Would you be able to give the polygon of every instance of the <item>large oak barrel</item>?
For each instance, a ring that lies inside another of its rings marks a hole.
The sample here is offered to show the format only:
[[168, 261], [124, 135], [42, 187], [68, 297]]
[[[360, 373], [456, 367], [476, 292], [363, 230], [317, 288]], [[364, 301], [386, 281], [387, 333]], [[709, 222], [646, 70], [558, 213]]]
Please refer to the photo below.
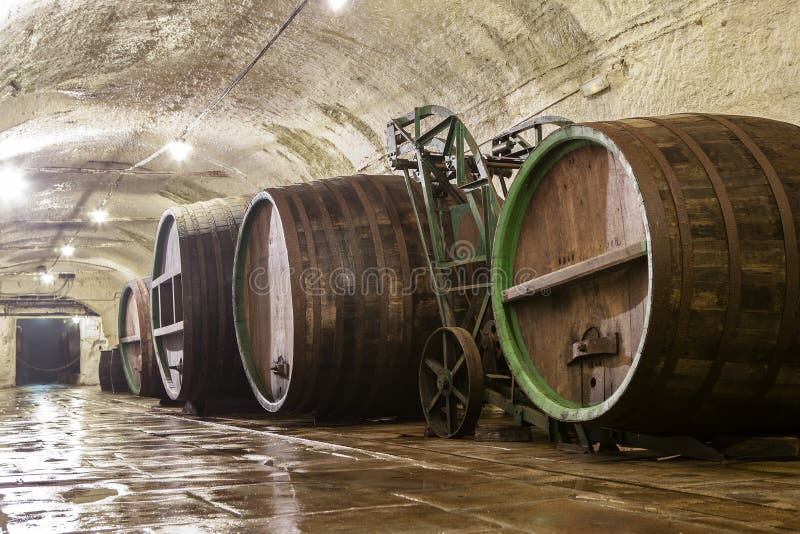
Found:
[[[236, 331], [242, 358], [254, 394], [265, 409], [272, 412], [337, 416], [401, 415], [420, 414], [417, 380], [421, 350], [429, 334], [440, 324], [431, 288], [424, 251], [404, 179], [400, 177], [358, 175], [264, 190], [253, 198], [244, 217], [234, 266], [234, 300]], [[419, 188], [413, 187], [419, 208], [424, 206]]]
[[798, 236], [800, 221], [800, 127], [777, 121], [751, 117], [691, 114], [572, 125], [549, 135], [521, 169], [504, 206], [495, 242], [494, 308], [502, 346], [519, 385], [541, 409], [561, 420], [654, 433], [689, 433], [700, 436], [746, 433], [797, 432], [800, 428], [800, 382]]
[[250, 396], [238, 352], [233, 324], [231, 297], [231, 280], [234, 254], [239, 227], [247, 202], [241, 196], [207, 201], [171, 208], [164, 213], [157, 229], [152, 277], [151, 300], [152, 329], [160, 372], [168, 395], [171, 399], [185, 401], [201, 401], [213, 398]]
[[110, 367], [109, 375], [110, 373], [111, 391], [115, 393], [126, 393], [130, 391], [125, 373], [119, 345], [111, 350]]
[[100, 352], [99, 369], [99, 379], [101, 390], [116, 393], [130, 392], [124, 370], [119, 347], [116, 347], [110, 350], [103, 350]]
[[123, 367], [130, 391], [134, 394], [142, 396], [164, 398], [166, 395], [159, 370], [152, 338], [150, 304], [150, 278], [130, 280], [125, 284], [121, 293], [118, 318], [118, 333], [120, 340], [120, 351]]

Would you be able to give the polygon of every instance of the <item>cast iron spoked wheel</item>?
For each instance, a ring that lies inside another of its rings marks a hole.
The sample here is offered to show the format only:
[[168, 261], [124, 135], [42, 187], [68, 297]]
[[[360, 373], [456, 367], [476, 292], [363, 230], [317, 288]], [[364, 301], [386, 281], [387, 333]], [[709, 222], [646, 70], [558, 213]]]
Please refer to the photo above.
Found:
[[435, 331], [428, 339], [424, 348], [419, 374], [419, 384], [422, 407], [430, 429], [438, 436], [444, 438], [457, 438], [474, 432], [482, 408], [484, 397], [484, 376], [480, 352], [473, 338], [467, 330], [456, 327], [442, 327]]

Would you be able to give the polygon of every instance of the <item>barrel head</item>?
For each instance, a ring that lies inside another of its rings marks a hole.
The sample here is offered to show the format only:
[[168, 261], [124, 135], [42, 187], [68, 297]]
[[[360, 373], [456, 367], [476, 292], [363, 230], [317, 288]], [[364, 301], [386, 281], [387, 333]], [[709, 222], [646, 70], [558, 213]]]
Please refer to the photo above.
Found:
[[283, 223], [277, 207], [271, 201], [263, 201], [258, 205], [249, 225], [249, 239], [241, 258], [244, 262], [243, 293], [243, 309], [246, 319], [246, 329], [252, 349], [248, 372], [266, 408], [278, 410], [288, 391], [294, 364], [294, 326], [290, 263]]
[[161, 222], [156, 243], [156, 256], [151, 293], [151, 305], [153, 324], [153, 335], [162, 375], [167, 392], [172, 399], [180, 398], [183, 380], [184, 348], [183, 319], [183, 300], [181, 250], [177, 225], [174, 216], [167, 212]]
[[126, 361], [126, 374], [132, 392], [138, 393], [141, 388], [142, 372], [142, 335], [139, 318], [140, 312], [138, 302], [133, 296], [132, 288], [126, 287], [121, 297], [122, 301], [122, 309], [124, 314], [120, 322], [121, 329], [119, 334], [122, 356]]
[[[637, 184], [617, 158], [604, 147], [593, 145], [578, 148], [555, 163], [533, 191], [528, 208], [519, 221], [520, 235], [514, 266], [515, 283], [533, 282], [537, 292], [513, 303], [522, 336], [533, 364], [547, 384], [567, 401], [584, 407], [607, 400], [619, 387], [629, 370], [643, 336], [648, 292], [648, 264], [642, 251], [646, 249], [646, 228]], [[598, 345], [605, 339], [614, 339], [614, 349], [593, 350], [576, 360], [573, 348]]]

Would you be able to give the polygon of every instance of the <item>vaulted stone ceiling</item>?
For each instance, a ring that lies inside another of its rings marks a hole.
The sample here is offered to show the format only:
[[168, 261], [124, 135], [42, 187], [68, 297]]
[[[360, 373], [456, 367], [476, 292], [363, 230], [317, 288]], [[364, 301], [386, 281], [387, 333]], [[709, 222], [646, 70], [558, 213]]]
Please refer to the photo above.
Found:
[[[585, 120], [692, 110], [756, 114], [800, 123], [799, 5], [795, 0], [769, 2], [705, 0], [698, 1], [582, 0], [571, 2], [515, 0], [353, 0], [343, 12], [332, 13], [324, 0], [313, 0], [246, 79], [187, 138], [196, 147], [189, 161], [180, 165], [164, 155], [131, 174], [115, 173], [146, 157], [179, 134], [256, 53], [296, 5], [285, 0], [1, 0], [0, 5], [0, 165], [13, 164], [24, 169], [31, 187], [24, 202], [0, 205], [0, 289], [8, 293], [8, 278], [54, 262], [56, 248], [77, 232], [75, 258], [59, 260], [55, 271], [104, 272], [115, 282], [149, 272], [155, 226], [165, 207], [217, 196], [249, 193], [264, 187], [362, 171], [383, 172], [383, 133], [387, 119], [425, 103], [438, 103], [459, 112], [480, 140], [539, 110]], [[575, 92], [579, 83], [599, 74], [607, 76], [612, 89], [590, 99]], [[99, 228], [88, 221], [87, 215], [111, 190], [110, 221]]]

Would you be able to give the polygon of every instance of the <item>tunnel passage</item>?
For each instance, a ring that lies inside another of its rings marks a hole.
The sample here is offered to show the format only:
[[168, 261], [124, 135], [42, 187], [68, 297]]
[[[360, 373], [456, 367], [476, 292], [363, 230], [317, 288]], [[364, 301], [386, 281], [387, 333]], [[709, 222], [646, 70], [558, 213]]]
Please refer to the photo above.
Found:
[[17, 320], [16, 335], [16, 385], [57, 383], [76, 384], [80, 373], [80, 324], [73, 323], [72, 319], [56, 318], [28, 318]]

